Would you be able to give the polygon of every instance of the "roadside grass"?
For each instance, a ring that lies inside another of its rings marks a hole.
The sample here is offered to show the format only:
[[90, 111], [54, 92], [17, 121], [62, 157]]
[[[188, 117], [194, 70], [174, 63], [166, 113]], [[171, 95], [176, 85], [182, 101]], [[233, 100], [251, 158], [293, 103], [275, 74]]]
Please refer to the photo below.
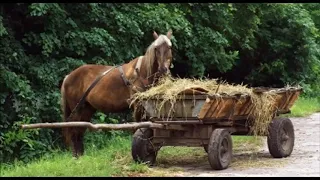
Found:
[[[103, 176], [107, 177], [118, 176], [174, 176], [183, 170], [180, 166], [186, 166], [190, 165], [197, 166], [201, 164], [208, 164], [207, 155], [203, 147], [163, 147], [158, 153], [156, 165], [151, 168], [144, 164], [135, 163], [132, 159], [131, 154], [131, 135], [118, 135], [122, 133], [116, 133], [112, 137], [105, 141], [105, 146], [99, 148], [93, 145], [86, 145], [86, 154], [77, 160], [73, 159], [70, 152], [63, 152], [59, 150], [55, 153], [48, 154], [39, 159], [27, 164], [18, 161], [12, 164], [0, 164], [0, 176], [61, 176]], [[257, 162], [260, 165], [269, 166], [276, 163], [268, 158], [257, 155], [260, 147], [263, 143], [262, 137], [242, 136], [232, 136], [233, 142], [233, 154], [246, 153], [248, 155], [240, 155], [233, 158], [232, 167], [237, 167], [242, 168], [257, 166]], [[320, 112], [320, 103], [315, 99], [304, 98], [300, 97], [291, 109], [291, 114], [281, 116], [296, 117], [306, 116], [316, 112]]]
[[93, 148], [86, 149], [86, 154], [78, 159], [73, 159], [70, 152], [62, 152], [60, 151], [56, 153], [46, 155], [38, 160], [27, 164], [25, 164], [18, 162], [12, 165], [2, 165], [1, 176], [112, 176], [114, 175], [125, 176], [133, 172], [145, 173], [148, 169], [146, 165], [142, 164], [137, 164], [132, 161], [130, 155], [130, 145], [131, 141], [129, 136], [122, 137], [118, 136], [110, 139], [106, 147], [98, 150]]
[[[155, 167], [151, 168], [144, 164], [135, 163], [132, 159], [131, 154], [131, 136], [115, 136], [110, 139], [105, 147], [101, 149], [90, 148], [86, 149], [85, 155], [76, 160], [72, 158], [71, 153], [67, 152], [58, 151], [55, 153], [46, 155], [39, 159], [27, 164], [18, 161], [13, 164], [1, 164], [0, 171], [0, 176], [5, 177], [26, 176], [41, 177], [56, 176], [54, 177], [75, 176], [96, 176], [94, 177], [105, 176], [109, 177], [116, 176], [173, 176], [173, 173], [177, 173], [183, 169], [175, 166], [181, 166], [190, 164], [207, 163], [207, 155], [203, 147], [164, 147], [159, 151]], [[234, 153], [240, 148], [249, 150], [247, 144], [256, 149], [258, 141], [251, 137], [247, 136], [232, 136], [235, 148]]]
[[319, 100], [315, 98], [311, 98], [299, 97], [294, 104], [291, 109], [291, 113], [289, 114], [282, 115], [282, 116], [287, 117], [304, 117], [312, 114], [316, 112], [320, 112], [320, 102]]

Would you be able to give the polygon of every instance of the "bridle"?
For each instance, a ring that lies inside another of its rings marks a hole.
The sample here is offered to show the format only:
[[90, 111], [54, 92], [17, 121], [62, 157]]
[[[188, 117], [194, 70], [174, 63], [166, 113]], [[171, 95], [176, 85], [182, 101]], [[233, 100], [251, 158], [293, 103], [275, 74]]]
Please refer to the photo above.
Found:
[[[140, 73], [141, 66], [143, 58], [143, 56], [140, 56], [138, 59], [134, 69], [134, 76], [133, 80], [127, 78], [123, 70], [123, 68], [124, 67], [120, 66], [118, 68], [121, 74], [121, 78], [122, 78], [126, 86], [132, 86], [131, 89], [136, 92], [139, 92], [146, 91], [148, 87], [149, 86], [153, 83], [149, 83], [149, 78], [150, 78], [160, 73], [158, 71], [149, 76], [145, 78], [142, 77]], [[136, 86], [135, 83], [137, 81], [139, 81], [142, 87]]]
[[[123, 80], [126, 86], [129, 87], [131, 86], [131, 90], [135, 91], [136, 92], [141, 92], [146, 91], [148, 87], [152, 85], [154, 82], [149, 82], [149, 78], [153, 78], [154, 81], [155, 81], [156, 78], [154, 78], [156, 75], [161, 74], [159, 69], [158, 67], [158, 71], [150, 75], [149, 77], [143, 78], [140, 73], [142, 62], [144, 56], [140, 56], [138, 59], [134, 69], [134, 76], [132, 77], [136, 77], [132, 80], [127, 78], [124, 72], [122, 65], [118, 67], [120, 74], [121, 72], [121, 77]], [[143, 87], [136, 86], [135, 83], [137, 80], [141, 83], [139, 84]], [[156, 48], [153, 50], [156, 51]], [[170, 72], [169, 68], [168, 71]], [[171, 45], [170, 48], [171, 50]]]

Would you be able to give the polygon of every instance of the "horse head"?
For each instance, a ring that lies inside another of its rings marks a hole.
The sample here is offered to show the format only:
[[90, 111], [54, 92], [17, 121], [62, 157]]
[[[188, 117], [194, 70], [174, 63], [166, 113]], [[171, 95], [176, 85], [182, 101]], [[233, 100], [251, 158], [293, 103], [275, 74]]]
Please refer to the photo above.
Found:
[[147, 76], [149, 77], [154, 76], [151, 78], [155, 81], [161, 76], [167, 73], [171, 73], [169, 69], [172, 62], [172, 49], [171, 51], [172, 44], [170, 38], [171, 40], [172, 31], [168, 31], [166, 35], [161, 34], [159, 35], [155, 32], [153, 32], [154, 42], [148, 47], [144, 57], [146, 64]]
[[[147, 89], [147, 87], [154, 83], [156, 83], [160, 77], [168, 73], [171, 73], [169, 69], [172, 63], [172, 53], [171, 49], [172, 45], [171, 40], [172, 31], [168, 31], [166, 35], [159, 35], [155, 32], [153, 32], [153, 36], [155, 40], [152, 43], [147, 49], [144, 55], [136, 58], [123, 66], [131, 66], [131, 69], [134, 69], [134, 73], [126, 68], [128, 73], [124, 73], [120, 65], [121, 76], [127, 85], [130, 84], [136, 89], [137, 88], [143, 91]], [[127, 74], [126, 77], [122, 74]]]
[[155, 40], [154, 42], [155, 56], [155, 60], [157, 63], [158, 73], [161, 75], [171, 71], [169, 69], [172, 62], [172, 49], [171, 51], [172, 44], [170, 38], [171, 40], [172, 31], [169, 31], [168, 30], [167, 35], [163, 35], [157, 36], [159, 35], [155, 32], [153, 32], [153, 36]]

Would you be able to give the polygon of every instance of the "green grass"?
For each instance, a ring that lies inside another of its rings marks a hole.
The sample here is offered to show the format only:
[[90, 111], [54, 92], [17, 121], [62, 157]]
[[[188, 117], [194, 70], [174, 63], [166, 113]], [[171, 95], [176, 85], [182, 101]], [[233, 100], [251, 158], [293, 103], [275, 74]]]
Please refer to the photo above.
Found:
[[316, 112], [320, 112], [320, 101], [314, 98], [309, 98], [299, 97], [291, 109], [291, 113], [289, 114], [288, 114], [282, 116], [291, 117], [304, 117]]
[[[18, 162], [8, 165], [0, 164], [0, 176], [170, 176], [182, 170], [176, 166], [198, 165], [202, 163], [208, 163], [207, 155], [202, 147], [163, 147], [159, 152], [157, 158], [156, 167], [150, 168], [143, 164], [134, 163], [131, 156], [131, 136], [119, 136], [117, 132], [112, 139], [108, 140], [107, 145], [100, 149], [91, 145], [86, 150], [86, 154], [77, 160], [73, 160], [70, 152], [59, 152], [47, 155], [39, 159], [27, 164], [25, 164]], [[291, 114], [284, 116], [293, 116], [297, 117], [306, 116], [320, 111], [320, 103], [314, 99], [302, 98], [300, 97], [291, 109]], [[233, 140], [233, 153], [252, 151], [257, 151], [262, 143], [261, 138], [246, 136], [232, 136]], [[241, 157], [235, 158], [232, 166], [240, 166], [241, 164], [252, 165], [252, 160], [249, 162], [252, 157]]]
[[[86, 154], [77, 160], [73, 159], [70, 152], [59, 152], [45, 156], [33, 162], [26, 164], [19, 162], [9, 165], [2, 165], [0, 173], [1, 176], [52, 176], [137, 176], [141, 175], [146, 176], [171, 176], [170, 172], [176, 172], [177, 168], [172, 166], [181, 166], [190, 164], [207, 163], [207, 155], [202, 147], [163, 147], [159, 152], [157, 157], [156, 168], [150, 168], [144, 164], [138, 164], [133, 161], [131, 155], [131, 136], [126, 136], [124, 137], [118, 136], [112, 138], [109, 142], [107, 146], [99, 150], [92, 148], [86, 149]], [[234, 151], [237, 151], [241, 147], [247, 150], [251, 150], [248, 148], [257, 147], [257, 141], [251, 137], [243, 136], [232, 136], [235, 147]], [[164, 172], [162, 168], [169, 168]]]
[[145, 165], [141, 164], [137, 164], [132, 161], [130, 155], [130, 146], [131, 140], [129, 136], [125, 137], [115, 137], [111, 139], [106, 147], [102, 149], [98, 150], [94, 149], [94, 148], [86, 150], [86, 154], [77, 160], [73, 159], [70, 152], [59, 152], [43, 157], [38, 160], [28, 164], [23, 164], [20, 162], [18, 162], [13, 165], [2, 165], [2, 169], [0, 173], [1, 176], [111, 176], [115, 175], [126, 176], [133, 172], [146, 172], [147, 169]]

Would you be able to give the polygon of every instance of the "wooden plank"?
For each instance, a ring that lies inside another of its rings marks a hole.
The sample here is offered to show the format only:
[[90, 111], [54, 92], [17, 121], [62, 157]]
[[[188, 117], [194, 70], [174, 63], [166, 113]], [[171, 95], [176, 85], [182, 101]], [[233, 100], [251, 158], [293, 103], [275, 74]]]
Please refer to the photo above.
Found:
[[[185, 94], [179, 96], [174, 107], [174, 113], [171, 118], [169, 116], [171, 122], [174, 118], [184, 118], [184, 120], [188, 120], [192, 118], [197, 118], [201, 120], [211, 120], [228, 119], [233, 120], [238, 119], [242, 119], [242, 117], [247, 116], [251, 113], [254, 107], [251, 101], [250, 96], [246, 95], [236, 95], [232, 96], [224, 95], [189, 95]], [[288, 109], [294, 104], [294, 100], [299, 96], [300, 91], [293, 88], [288, 90], [286, 89], [266, 88], [264, 89], [257, 89], [257, 91], [264, 92], [268, 90], [276, 91], [277, 95], [275, 105], [279, 111]], [[168, 118], [168, 113], [171, 107], [171, 103], [166, 103], [161, 111], [161, 118]], [[155, 105], [156, 101], [155, 100], [150, 103], [152, 108], [146, 106], [147, 111], [154, 111], [150, 113], [149, 112], [149, 116], [156, 116], [155, 111]]]
[[223, 103], [223, 102], [222, 98], [218, 97], [218, 98], [211, 99], [210, 101], [214, 101], [213, 102], [211, 106], [209, 110], [208, 108], [208, 110], [203, 118], [211, 118], [216, 112], [217, 110], [218, 112], [221, 103]]
[[293, 93], [292, 97], [288, 103], [286, 107], [286, 109], [291, 109], [295, 102], [298, 98], [300, 94], [300, 92], [296, 91], [298, 92]]
[[152, 142], [155, 144], [162, 144], [164, 146], [178, 146], [195, 147], [200, 147], [204, 145], [204, 144], [208, 144], [209, 140], [210, 139], [196, 139], [178, 138], [153, 138]]
[[211, 114], [208, 118], [212, 118], [217, 119], [222, 117], [220, 116], [219, 116], [223, 109], [224, 109], [225, 105], [228, 101], [230, 99], [220, 99], [220, 102], [217, 106], [216, 111]]
[[169, 118], [176, 117], [185, 117], [183, 118], [190, 117], [196, 117], [204, 103], [205, 99], [197, 99], [199, 100], [193, 99], [177, 99], [176, 103], [172, 106], [173, 105], [169, 102], [164, 103], [164, 104], [158, 113], [157, 102], [156, 100], [152, 100], [146, 101], [143, 105], [146, 111], [148, 116], [155, 117], [157, 117], [168, 118], [169, 113], [171, 111], [170, 116], [171, 115]]
[[234, 115], [235, 116], [247, 115], [248, 114], [244, 111], [249, 108], [250, 108], [251, 104], [251, 98], [247, 97], [248, 98], [243, 98], [239, 99], [239, 100], [236, 106], [237, 106], [235, 110]]
[[[195, 147], [202, 146], [209, 143], [209, 139], [211, 135], [213, 130], [213, 126], [208, 126], [206, 127], [201, 129], [195, 128], [191, 134], [191, 132], [187, 135], [186, 133], [178, 135], [179, 134], [173, 134], [174, 132], [170, 133], [170, 134], [162, 132], [161, 134], [160, 132], [154, 133], [157, 135], [153, 138], [152, 142], [156, 144], [161, 144], [164, 146], [184, 146]], [[234, 134], [235, 135], [249, 135], [249, 128], [243, 127], [227, 127], [223, 129], [225, 129]], [[165, 130], [158, 129], [154, 131], [163, 131]], [[159, 136], [160, 134], [164, 135], [166, 136]], [[201, 133], [195, 133], [197, 132], [203, 132]]]
[[200, 119], [203, 119], [209, 111], [209, 110], [213, 104], [214, 101], [211, 101], [208, 97], [205, 101], [205, 102], [202, 107], [198, 115], [199, 120]]
[[163, 128], [160, 129], [174, 130], [183, 131], [187, 131], [191, 128], [187, 127], [186, 127], [180, 124], [166, 124], [166, 126], [165, 124]]
[[186, 125], [190, 124], [188, 125], [192, 124], [190, 125], [194, 124], [196, 125], [197, 124], [203, 124], [203, 122], [198, 120], [199, 121], [191, 120], [193, 121], [189, 120], [191, 121], [154, 121], [155, 123], [160, 124], [175, 124]]
[[164, 128], [164, 125], [150, 122], [129, 123], [123, 124], [93, 124], [89, 122], [60, 122], [56, 123], [43, 123], [29, 124], [25, 124], [21, 125], [22, 129], [28, 129], [47, 128], [59, 128], [76, 127], [80, 127], [87, 128], [91, 130], [100, 130], [98, 129], [107, 130], [119, 130], [130, 129], [149, 128]]

